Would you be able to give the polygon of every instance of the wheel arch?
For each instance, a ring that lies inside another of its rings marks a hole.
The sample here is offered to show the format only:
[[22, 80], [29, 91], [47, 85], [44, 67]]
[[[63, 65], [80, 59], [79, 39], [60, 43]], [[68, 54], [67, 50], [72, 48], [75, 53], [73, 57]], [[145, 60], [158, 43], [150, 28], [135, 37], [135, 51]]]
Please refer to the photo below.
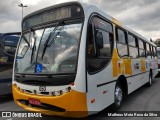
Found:
[[150, 68], [149, 72], [150, 71], [152, 78], [153, 76], [153, 72], [151, 68]]
[[124, 94], [125, 96], [128, 95], [128, 85], [126, 77], [123, 75], [122, 75], [118, 77], [117, 82], [119, 82], [121, 86], [123, 91], [124, 91]]

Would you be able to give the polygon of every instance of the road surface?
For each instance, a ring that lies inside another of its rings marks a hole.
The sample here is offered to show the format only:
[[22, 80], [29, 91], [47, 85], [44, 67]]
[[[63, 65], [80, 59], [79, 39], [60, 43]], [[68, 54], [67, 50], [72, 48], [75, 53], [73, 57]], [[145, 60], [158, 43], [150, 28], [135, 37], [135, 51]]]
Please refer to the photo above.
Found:
[[[155, 78], [151, 87], [149, 87], [143, 86], [128, 96], [124, 101], [119, 111], [160, 111], [160, 78]], [[124, 117], [106, 117], [105, 113], [106, 114], [107, 114], [110, 108], [107, 108], [107, 109], [101, 112], [97, 115], [94, 115], [87, 118], [88, 119], [97, 120], [97, 119], [101, 120], [105, 120], [107, 118], [107, 120], [160, 120], [160, 117]], [[6, 95], [8, 96], [0, 96], [0, 111], [26, 111], [24, 110], [15, 104], [11, 95]], [[0, 120], [22, 120], [22, 118], [4, 118], [0, 118]], [[45, 118], [23, 118], [25, 120], [45, 120], [47, 119]], [[53, 120], [59, 120], [64, 118], [58, 117], [50, 117], [46, 120], [52, 119]]]

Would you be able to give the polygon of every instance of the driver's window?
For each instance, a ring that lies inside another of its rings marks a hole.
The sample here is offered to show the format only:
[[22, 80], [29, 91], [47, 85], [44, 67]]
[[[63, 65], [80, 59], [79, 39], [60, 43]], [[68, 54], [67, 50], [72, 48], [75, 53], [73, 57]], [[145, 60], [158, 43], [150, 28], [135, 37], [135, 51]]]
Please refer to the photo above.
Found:
[[99, 52], [98, 57], [101, 58], [106, 58], [111, 57], [111, 46], [112, 42], [111, 44], [112, 40], [112, 34], [109, 34], [111, 33], [104, 31], [106, 30], [100, 30], [99, 28], [98, 32], [101, 32], [103, 37], [103, 48], [99, 49], [97, 49], [97, 52], [99, 50]]
[[[108, 22], [105, 21], [98, 17], [93, 17], [90, 22], [88, 29], [87, 42], [87, 56], [88, 72], [92, 74], [99, 71], [105, 67], [109, 62], [111, 58], [113, 42], [113, 34], [112, 25]], [[102, 34], [101, 39], [97, 38], [97, 34], [99, 34], [100, 32], [101, 36]], [[102, 44], [100, 48], [99, 46], [98, 43]], [[103, 41], [98, 41], [101, 40]]]

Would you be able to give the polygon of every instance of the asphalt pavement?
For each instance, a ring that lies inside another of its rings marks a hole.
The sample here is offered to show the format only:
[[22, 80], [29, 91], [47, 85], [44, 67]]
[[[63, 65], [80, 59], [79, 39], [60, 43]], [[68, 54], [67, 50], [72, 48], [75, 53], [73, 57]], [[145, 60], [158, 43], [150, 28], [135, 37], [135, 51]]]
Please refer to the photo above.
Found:
[[[149, 87], [143, 86], [131, 94], [124, 100], [120, 109], [119, 108], [119, 112], [124, 111], [131, 111], [129, 112], [136, 111], [151, 111], [149, 112], [159, 111], [160, 113], [160, 78], [155, 78], [151, 87]], [[108, 117], [105, 115], [109, 113], [107, 112], [110, 112], [110, 107], [109, 107], [98, 114], [90, 116], [84, 119], [101, 120], [139, 120], [160, 120], [160, 117]], [[15, 104], [13, 100], [12, 95], [8, 95], [4, 96], [0, 96], [0, 111], [25, 111], [25, 110]], [[46, 117], [48, 116], [40, 118], [0, 118], [0, 120], [46, 120], [46, 118], [48, 119], [47, 120], [51, 119], [54, 120], [60, 120], [64, 118], [58, 117]]]

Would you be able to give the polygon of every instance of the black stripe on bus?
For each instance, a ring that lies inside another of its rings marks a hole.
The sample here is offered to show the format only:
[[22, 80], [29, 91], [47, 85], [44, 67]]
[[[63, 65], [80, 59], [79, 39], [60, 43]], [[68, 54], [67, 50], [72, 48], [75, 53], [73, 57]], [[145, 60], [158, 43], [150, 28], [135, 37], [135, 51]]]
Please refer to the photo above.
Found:
[[146, 71], [146, 72], [139, 73], [131, 76], [125, 77], [128, 78], [133, 77], [139, 75], [149, 72], [150, 71]]
[[110, 83], [116, 82], [118, 80], [114, 80], [112, 81], [100, 84], [97, 85], [97, 87], [100, 87], [106, 85]]
[[[116, 82], [118, 80], [114, 80], [112, 81], [100, 84], [97, 85], [97, 87], [100, 87], [106, 85], [110, 83]], [[131, 76], [125, 77], [128, 78], [132, 77], [142, 74], [149, 72], [150, 71], [145, 71], [147, 72], [139, 73]], [[157, 68], [156, 69], [152, 69], [152, 70], [156, 70]]]
[[[97, 85], [97, 87], [100, 87], [108, 84], [114, 82], [116, 82], [118, 80], [114, 80], [112, 81], [100, 84]], [[147, 72], [139, 73], [131, 76], [125, 77], [127, 78], [136, 76], [144, 73], [148, 72], [150, 71], [145, 71]]]
[[[128, 78], [133, 77], [138, 75], [143, 74], [151, 71], [147, 71], [145, 72], [139, 73], [131, 76], [125, 77]], [[151, 70], [156, 70], [157, 68], [153, 69]]]

